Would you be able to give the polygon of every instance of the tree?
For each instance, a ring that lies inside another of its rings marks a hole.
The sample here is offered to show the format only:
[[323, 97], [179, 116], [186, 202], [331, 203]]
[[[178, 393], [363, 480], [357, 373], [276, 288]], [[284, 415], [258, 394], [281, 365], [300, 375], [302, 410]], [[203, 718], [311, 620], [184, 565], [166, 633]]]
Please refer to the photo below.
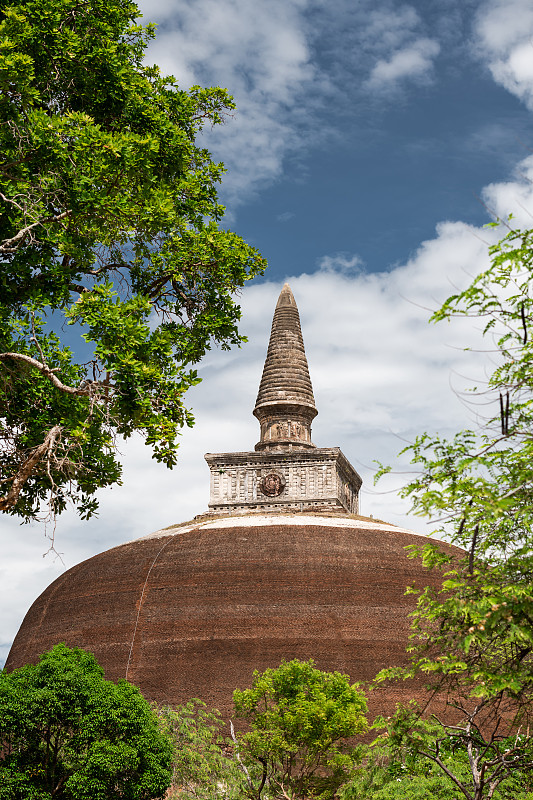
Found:
[[[441, 593], [426, 589], [419, 597], [415, 621], [410, 674], [422, 671], [427, 675], [429, 688], [443, 696], [455, 714], [456, 724], [436, 721], [432, 743], [418, 751], [438, 764], [438, 750], [446, 739], [465, 749], [470, 767], [471, 785], [461, 789], [467, 798], [492, 797], [498, 785], [517, 769], [533, 771], [533, 749], [529, 729], [533, 700], [533, 431], [533, 345], [530, 333], [533, 305], [533, 231], [510, 230], [499, 243], [490, 248], [491, 264], [464, 292], [450, 297], [432, 319], [436, 321], [464, 314], [484, 321], [484, 335], [490, 338], [495, 368], [485, 387], [474, 389], [474, 396], [494, 411], [478, 428], [459, 432], [451, 441], [425, 433], [406, 449], [420, 471], [403, 492], [411, 498], [415, 512], [441, 521], [439, 532], [467, 550], [463, 562], [453, 565], [429, 544], [420, 553], [428, 566], [441, 570], [444, 579]], [[410, 725], [404, 726], [400, 712], [397, 733], [411, 746], [418, 717], [410, 715]]]
[[495, 411], [477, 429], [461, 431], [451, 441], [425, 433], [403, 452], [409, 452], [420, 473], [402, 492], [412, 500], [414, 513], [441, 521], [439, 532], [469, 552], [463, 572], [471, 578], [479, 566], [488, 563], [499, 570], [497, 585], [504, 586], [504, 568], [509, 572], [509, 584], [522, 584], [531, 573], [531, 563], [527, 560], [531, 545], [533, 481], [533, 408], [533, 345], [529, 331], [533, 310], [533, 231], [510, 230], [502, 241], [490, 248], [491, 266], [476, 278], [465, 291], [448, 299], [431, 319], [438, 321], [457, 315], [469, 316], [484, 321], [484, 336], [489, 337], [491, 357], [496, 366], [485, 387], [471, 389], [474, 398]]
[[385, 727], [385, 734], [377, 741], [386, 742], [392, 762], [408, 763], [415, 773], [439, 772], [448, 794], [453, 791], [452, 800], [458, 795], [468, 800], [505, 798], [516, 800], [525, 788], [532, 790], [533, 740], [528, 731], [517, 729], [512, 715], [508, 716], [502, 697], [499, 704], [488, 698], [470, 705], [460, 696], [451, 702], [456, 719], [441, 719], [435, 715], [424, 720], [422, 710], [415, 702], [407, 707], [398, 707], [394, 716], [387, 720], [376, 720], [376, 727]]
[[102, 669], [90, 653], [60, 644], [42, 656], [37, 665], [27, 665], [10, 673], [0, 672], [0, 800], [11, 800], [146, 800], [163, 797], [170, 782], [172, 747], [168, 737], [160, 732], [156, 716], [137, 688], [123, 680], [115, 684], [105, 680]]
[[0, 10], [0, 202], [0, 509], [28, 520], [38, 517], [45, 501], [53, 517], [71, 500], [84, 518], [96, 511], [95, 490], [120, 482], [121, 469], [116, 457], [115, 440], [140, 431], [158, 461], [171, 468], [175, 463], [179, 429], [194, 422], [183, 402], [184, 391], [199, 380], [193, 367], [214, 342], [225, 348], [244, 341], [236, 328], [240, 312], [232, 297], [245, 281], [265, 269], [261, 256], [233, 233], [218, 226], [224, 210], [218, 202], [216, 187], [224, 171], [195, 140], [204, 125], [219, 125], [235, 105], [226, 91], [218, 88], [181, 90], [173, 77], [162, 77], [157, 68], [143, 65], [145, 44], [154, 36], [153, 26], [138, 26], [138, 7], [128, 0], [20, 0]]
[[235, 715], [249, 723], [250, 731], [238, 736], [239, 753], [245, 761], [262, 765], [259, 785], [251, 785], [251, 795], [260, 799], [263, 789], [267, 789], [270, 797], [281, 796], [296, 798], [331, 798], [340, 785], [345, 782], [353, 766], [355, 757], [353, 746], [347, 740], [366, 731], [366, 698], [356, 685], [350, 685], [348, 676], [336, 672], [330, 673], [316, 669], [312, 660], [304, 662], [295, 659], [261, 674], [255, 670], [251, 689], [234, 691]]
[[[471, 781], [470, 767], [466, 751], [457, 746], [457, 742], [445, 736], [434, 721], [422, 721], [417, 713], [410, 719], [410, 714], [414, 712], [414, 705], [409, 709], [402, 709], [384, 725], [385, 731], [368, 749], [364, 755], [362, 767], [358, 768], [354, 777], [339, 792], [340, 800], [457, 800], [465, 795], [456, 783], [467, 788]], [[494, 800], [533, 800], [531, 777], [515, 766], [512, 771], [493, 793]], [[441, 762], [441, 766], [431, 759], [422, 755], [424, 749]], [[407, 737], [397, 735], [402, 731], [408, 733]], [[440, 746], [434, 748], [438, 740]]]
[[168, 733], [174, 745], [173, 771], [170, 794], [167, 799], [180, 798], [187, 800], [235, 800], [246, 796], [246, 789], [243, 771], [234, 755], [233, 748], [223, 735], [224, 724], [217, 710], [208, 710], [200, 700], [192, 700], [186, 704], [173, 709], [165, 706], [158, 709], [158, 714], [164, 731]]

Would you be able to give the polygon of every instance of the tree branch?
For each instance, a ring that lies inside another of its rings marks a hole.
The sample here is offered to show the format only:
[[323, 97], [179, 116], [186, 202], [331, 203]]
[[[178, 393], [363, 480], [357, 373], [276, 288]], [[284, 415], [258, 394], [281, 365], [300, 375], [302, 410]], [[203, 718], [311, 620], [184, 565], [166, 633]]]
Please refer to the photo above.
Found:
[[239, 744], [235, 734], [233, 721], [230, 719], [230, 734], [235, 746], [235, 753], [237, 761], [245, 776], [249, 787], [250, 791], [254, 791], [253, 783], [249, 772], [241, 758], [239, 750]]
[[442, 760], [428, 751], [423, 750], [419, 750], [420, 754], [436, 763], [455, 784], [468, 800], [473, 800], [472, 796], [465, 787], [448, 768]]
[[61, 381], [55, 373], [55, 370], [49, 368], [48, 366], [29, 356], [21, 353], [11, 352], [0, 353], [0, 360], [4, 360], [11, 359], [25, 362], [39, 371], [49, 379], [55, 387], [64, 392], [73, 395], [82, 396], [86, 396], [90, 395], [91, 391], [90, 387], [77, 388], [68, 386]]
[[8, 203], [10, 203], [15, 206], [23, 213], [25, 213], [23, 207], [13, 199], [7, 197], [2, 193], [0, 191], [0, 198], [3, 202]]
[[0, 246], [0, 252], [7, 253], [12, 253], [16, 252], [21, 241], [24, 237], [36, 227], [44, 225], [51, 222], [56, 222], [67, 217], [71, 212], [70, 208], [68, 210], [58, 215], [46, 218], [31, 224], [22, 229], [13, 237], [4, 241]]
[[11, 488], [7, 494], [0, 498], [0, 511], [6, 511], [13, 507], [16, 503], [23, 487], [29, 478], [37, 463], [52, 450], [58, 437], [63, 429], [62, 426], [55, 425], [47, 434], [42, 444], [33, 449], [30, 454], [22, 464], [13, 480]]
[[76, 283], [72, 283], [70, 284], [69, 285], [69, 289], [78, 293], [81, 295], [89, 292], [91, 290], [81, 284]]
[[469, 555], [468, 570], [469, 575], [473, 577], [474, 565], [474, 555], [478, 537], [479, 531], [479, 523], [475, 527], [473, 536]]

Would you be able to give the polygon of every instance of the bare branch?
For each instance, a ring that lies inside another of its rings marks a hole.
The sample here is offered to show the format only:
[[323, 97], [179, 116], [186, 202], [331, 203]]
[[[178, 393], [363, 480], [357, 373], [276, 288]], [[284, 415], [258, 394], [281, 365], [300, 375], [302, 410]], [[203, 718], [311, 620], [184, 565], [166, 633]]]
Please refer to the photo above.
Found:
[[232, 719], [230, 721], [230, 734], [233, 741], [235, 745], [235, 753], [237, 761], [243, 772], [244, 773], [250, 788], [253, 789], [253, 784], [248, 770], [244, 764], [242, 760], [239, 752], [239, 748], [238, 741], [235, 735], [234, 727]]
[[63, 429], [62, 426], [55, 425], [47, 434], [42, 444], [33, 449], [30, 454], [22, 464], [13, 480], [11, 488], [7, 494], [0, 498], [0, 511], [6, 511], [13, 507], [16, 503], [23, 487], [29, 478], [37, 463], [44, 457], [49, 455], [52, 451], [56, 441]]
[[76, 388], [65, 385], [57, 376], [54, 369], [50, 369], [47, 365], [40, 362], [36, 359], [24, 354], [13, 352], [0, 353], [0, 360], [6, 360], [11, 359], [25, 362], [26, 363], [38, 370], [48, 378], [56, 388], [68, 394], [80, 396], [87, 396], [91, 394], [91, 387], [88, 386]]
[[478, 537], [479, 531], [479, 523], [475, 527], [470, 551], [469, 555], [468, 570], [469, 575], [472, 576], [474, 569], [474, 555]]
[[448, 768], [438, 755], [437, 756], [428, 751], [420, 750], [421, 755], [431, 760], [439, 766], [464, 795], [469, 800], [473, 800], [472, 796], [465, 786], [459, 780]]
[[2, 193], [0, 191], [0, 198], [3, 202], [8, 203], [9, 203], [15, 206], [24, 214], [24, 210], [20, 204], [18, 203], [13, 199], [7, 197]]
[[81, 295], [87, 293], [91, 290], [81, 284], [74, 283], [70, 283], [72, 284], [69, 284], [69, 289], [78, 293]]
[[68, 210], [58, 215], [43, 219], [29, 225], [22, 229], [13, 237], [4, 241], [0, 246], [0, 252], [7, 253], [13, 253], [17, 251], [19, 245], [28, 233], [29, 233], [35, 228], [52, 222], [56, 222], [67, 217], [71, 212], [70, 208]]

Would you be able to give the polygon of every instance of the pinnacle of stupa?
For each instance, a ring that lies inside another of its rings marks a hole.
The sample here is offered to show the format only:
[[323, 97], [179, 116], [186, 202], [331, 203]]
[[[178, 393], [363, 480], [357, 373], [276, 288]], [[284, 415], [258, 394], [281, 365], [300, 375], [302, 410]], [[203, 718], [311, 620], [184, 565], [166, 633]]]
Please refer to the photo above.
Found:
[[317, 448], [311, 439], [311, 423], [317, 414], [296, 303], [289, 285], [285, 283], [279, 297], [274, 314], [270, 339], [254, 413], [260, 424], [260, 440], [255, 446], [255, 452], [206, 453], [205, 457], [211, 472], [209, 514], [273, 514], [310, 511], [338, 514], [358, 514], [361, 478], [338, 447]]
[[274, 315], [267, 354], [254, 412], [261, 425], [261, 438], [255, 450], [306, 449], [315, 447], [311, 440], [311, 422], [317, 414], [302, 335], [298, 309], [290, 287], [286, 282], [279, 296]]

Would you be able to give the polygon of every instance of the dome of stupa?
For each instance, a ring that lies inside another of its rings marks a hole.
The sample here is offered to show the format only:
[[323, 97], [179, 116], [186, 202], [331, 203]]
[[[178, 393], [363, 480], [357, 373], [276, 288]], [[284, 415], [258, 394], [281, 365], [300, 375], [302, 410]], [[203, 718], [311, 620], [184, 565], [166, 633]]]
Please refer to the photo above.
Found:
[[[177, 524], [96, 555], [65, 572], [45, 590], [28, 611], [5, 664], [8, 671], [32, 661], [59, 641], [93, 651], [109, 680], [128, 679], [149, 699], [176, 705], [196, 696], [230, 717], [233, 689], [250, 686], [253, 671], [277, 666], [283, 660], [313, 658], [320, 669], [342, 671], [354, 681], [371, 680], [382, 667], [405, 664], [413, 596], [404, 594], [407, 586], [422, 587], [437, 580], [418, 560], [408, 558], [405, 546], [427, 542], [424, 536], [358, 514], [359, 476], [339, 448], [316, 448], [311, 441], [311, 423], [316, 411], [296, 305], [290, 287], [284, 286], [276, 309], [267, 359], [254, 413], [260, 421], [261, 437], [254, 451], [206, 455], [211, 472], [210, 510], [189, 523]], [[400, 682], [370, 695], [371, 715], [391, 712], [398, 701], [413, 697], [413, 687]]]

